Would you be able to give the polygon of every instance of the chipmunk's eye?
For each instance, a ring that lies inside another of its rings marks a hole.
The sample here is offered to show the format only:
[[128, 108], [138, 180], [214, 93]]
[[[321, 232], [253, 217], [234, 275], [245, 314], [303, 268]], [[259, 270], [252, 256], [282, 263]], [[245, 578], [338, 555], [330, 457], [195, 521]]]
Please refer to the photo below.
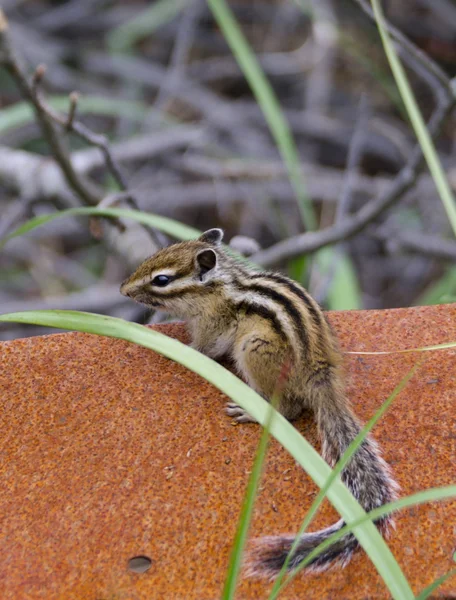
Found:
[[166, 275], [158, 275], [152, 280], [151, 284], [159, 287], [163, 287], [167, 285], [171, 281], [171, 277]]

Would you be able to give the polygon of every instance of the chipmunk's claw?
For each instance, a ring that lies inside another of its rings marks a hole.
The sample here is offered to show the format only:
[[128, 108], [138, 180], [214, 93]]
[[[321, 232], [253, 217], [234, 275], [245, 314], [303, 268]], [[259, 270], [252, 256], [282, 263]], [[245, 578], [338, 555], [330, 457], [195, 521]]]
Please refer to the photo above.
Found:
[[232, 417], [236, 422], [240, 423], [257, 422], [254, 418], [249, 415], [246, 411], [236, 404], [231, 402], [228, 402], [225, 409], [228, 416]]

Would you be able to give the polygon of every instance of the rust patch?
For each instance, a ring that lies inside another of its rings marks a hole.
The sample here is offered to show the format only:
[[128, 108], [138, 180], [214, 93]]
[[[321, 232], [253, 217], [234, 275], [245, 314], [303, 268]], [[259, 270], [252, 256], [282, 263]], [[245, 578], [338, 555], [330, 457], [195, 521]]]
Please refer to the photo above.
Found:
[[[148, 600], [156, 598], [213, 600], [220, 597], [241, 502], [260, 433], [256, 425], [233, 426], [224, 413], [224, 396], [194, 373], [146, 349], [121, 341], [74, 332], [5, 342], [0, 345], [0, 381], [2, 448], [0, 456], [0, 597], [4, 599]], [[456, 437], [455, 419], [456, 351], [428, 352], [425, 362], [374, 432], [405, 495], [427, 488], [455, 483]], [[345, 351], [377, 351], [456, 341], [456, 305], [396, 310], [334, 313], [329, 316]], [[390, 545], [416, 594], [455, 565], [451, 559], [456, 545], [456, 501], [421, 506], [399, 514]], [[296, 531], [317, 489], [284, 449], [272, 442], [252, 528], [252, 536]], [[367, 557], [360, 552], [345, 570], [299, 577], [281, 597], [350, 600], [384, 600], [390, 595]], [[418, 355], [346, 356], [346, 365], [350, 394], [357, 414], [366, 421], [415, 362]], [[238, 599], [265, 598], [270, 584], [256, 580], [243, 580], [237, 594]], [[313, 524], [314, 529], [332, 523], [337, 513], [326, 503]], [[456, 597], [456, 577], [446, 582], [432, 597]], [[315, 429], [310, 420], [301, 420], [296, 425], [311, 442], [317, 444]], [[186, 335], [182, 325], [160, 326], [161, 331], [185, 341]], [[135, 557], [151, 559], [144, 573], [131, 569]]]

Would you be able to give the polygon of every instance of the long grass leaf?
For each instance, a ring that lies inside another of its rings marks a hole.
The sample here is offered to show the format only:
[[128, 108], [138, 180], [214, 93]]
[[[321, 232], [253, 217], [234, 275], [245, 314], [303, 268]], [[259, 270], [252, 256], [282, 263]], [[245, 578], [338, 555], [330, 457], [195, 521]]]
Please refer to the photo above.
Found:
[[456, 569], [453, 569], [435, 580], [435, 581], [424, 589], [416, 598], [416, 600], [427, 600], [433, 592], [452, 576], [456, 576]]
[[[0, 322], [14, 322], [27, 323], [80, 331], [123, 339], [151, 349], [178, 362], [200, 375], [230, 397], [263, 426], [267, 422], [268, 405], [264, 399], [222, 366], [178, 341], [143, 326], [116, 318], [75, 311], [47, 311], [43, 310], [0, 315]], [[413, 593], [408, 582], [381, 535], [340, 479], [336, 479], [327, 494], [328, 498], [347, 524], [365, 517], [365, 521], [357, 526], [354, 533], [387, 585], [393, 598], [397, 600], [413, 600]], [[323, 487], [332, 470], [318, 453], [282, 415], [275, 413], [270, 432], [300, 464], [319, 487]]]
[[456, 293], [456, 267], [452, 266], [449, 266], [441, 277], [428, 286], [422, 293], [414, 303], [416, 305], [435, 305], [453, 301], [455, 300], [450, 300]]
[[222, 600], [234, 600], [237, 582], [242, 564], [243, 553], [253, 513], [253, 510], [263, 469], [264, 461], [266, 457], [272, 419], [274, 414], [272, 403], [269, 408], [267, 421], [263, 429], [252, 470], [250, 475], [233, 546], [231, 552], [231, 556], [227, 573], [226, 581], [222, 595]]
[[354, 263], [348, 253], [342, 252], [339, 254], [332, 252], [332, 260], [337, 262], [332, 283], [328, 292], [327, 301], [328, 310], [358, 310], [362, 308], [362, 292]]
[[230, 560], [225, 586], [222, 596], [222, 600], [233, 600], [242, 563], [243, 553], [253, 513], [253, 510], [263, 469], [264, 461], [266, 456], [270, 433], [271, 426], [281, 395], [288, 375], [289, 365], [285, 363], [282, 367], [277, 383], [276, 389], [271, 400], [266, 423], [263, 429], [256, 455], [252, 471], [250, 475], [248, 484], [240, 516]]
[[[253, 467], [250, 475], [246, 492], [241, 512], [234, 542], [231, 552], [231, 556], [227, 573], [226, 581], [222, 595], [222, 600], [232, 600], [235, 596], [235, 592], [238, 578], [242, 563], [243, 550], [246, 542], [253, 512], [254, 505], [260, 481], [269, 438], [269, 427], [267, 423], [263, 429]], [[271, 406], [269, 412], [272, 416], [273, 411]]]
[[408, 80], [407, 76], [398, 56], [385, 25], [384, 15], [381, 7], [380, 0], [371, 0], [371, 2], [386, 55], [416, 135], [442, 201], [455, 236], [456, 236], [456, 203], [445, 173], [434, 146]]

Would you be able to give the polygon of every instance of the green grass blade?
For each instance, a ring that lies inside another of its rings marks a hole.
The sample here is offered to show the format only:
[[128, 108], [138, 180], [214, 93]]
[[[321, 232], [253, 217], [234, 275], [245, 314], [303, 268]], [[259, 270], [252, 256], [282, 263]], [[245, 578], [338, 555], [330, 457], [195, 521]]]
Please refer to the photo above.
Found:
[[215, 19], [219, 26], [251, 89], [263, 113], [272, 135], [286, 166], [290, 180], [296, 195], [303, 222], [308, 230], [316, 229], [317, 223], [313, 208], [305, 191], [304, 183], [300, 168], [298, 152], [289, 127], [276, 96], [259, 63], [254, 53], [250, 47], [237, 22], [233, 13], [225, 0], [207, 0]]
[[456, 569], [453, 569], [435, 580], [435, 581], [424, 589], [416, 598], [416, 600], [426, 600], [430, 597], [431, 593], [438, 589], [443, 583], [451, 577], [456, 575]]
[[445, 343], [402, 350], [380, 351], [347, 351], [346, 354], [363, 355], [379, 355], [400, 354], [404, 354], [420, 352], [424, 352], [442, 350], [456, 348], [456, 342], [448, 342]]
[[419, 142], [450, 222], [455, 236], [456, 236], [456, 203], [445, 173], [437, 154], [432, 140], [420, 111], [403, 67], [401, 63], [385, 26], [383, 11], [379, 0], [371, 0], [371, 2], [386, 55], [416, 135]]
[[222, 600], [233, 600], [235, 596], [235, 592], [238, 579], [242, 564], [243, 553], [253, 513], [254, 505], [263, 470], [270, 434], [271, 423], [275, 413], [274, 409], [276, 402], [272, 401], [268, 411], [267, 421], [263, 429], [252, 470], [250, 476], [239, 520], [234, 543], [231, 551], [231, 555], [225, 584], [222, 596]]
[[332, 260], [336, 260], [337, 262], [333, 281], [328, 293], [328, 308], [331, 310], [357, 310], [362, 309], [362, 294], [357, 274], [353, 262], [348, 254], [343, 252], [339, 259], [336, 253]]
[[[243, 551], [247, 538], [253, 512], [254, 505], [263, 469], [264, 461], [266, 455], [270, 430], [270, 425], [268, 422], [263, 429], [254, 463], [250, 476], [243, 505], [241, 511], [239, 522], [232, 550], [225, 584], [222, 596], [222, 600], [230, 600], [234, 599], [237, 582], [242, 564]], [[272, 406], [268, 412], [273, 415]]]
[[444, 303], [450, 301], [456, 293], [456, 267], [451, 266], [446, 269], [444, 274], [436, 281], [431, 284], [418, 298], [415, 303], [417, 305], [432, 305]]
[[[405, 376], [400, 382], [375, 414], [366, 424], [348, 447], [332, 471], [328, 479], [319, 491], [306, 516], [296, 537], [295, 541], [279, 574], [275, 582], [268, 600], [275, 600], [278, 596], [281, 590], [281, 582], [286, 574], [288, 565], [291, 558], [299, 543], [299, 539], [304, 533], [314, 517], [334, 481], [340, 474], [369, 433], [386, 412], [394, 400], [402, 391], [418, 369], [419, 365], [415, 365]], [[294, 577], [293, 573], [290, 577]]]
[[305, 280], [307, 269], [308, 259], [304, 254], [303, 256], [297, 257], [288, 261], [288, 275], [293, 279], [302, 284]]
[[233, 600], [242, 563], [243, 553], [253, 513], [254, 505], [263, 469], [264, 461], [266, 456], [270, 433], [271, 425], [276, 411], [274, 410], [277, 406], [287, 377], [288, 367], [284, 364], [276, 386], [268, 411], [267, 421], [262, 432], [252, 471], [250, 475], [245, 497], [239, 520], [234, 543], [231, 554], [227, 577], [222, 596], [222, 600]]
[[[432, 489], [423, 491], [384, 505], [368, 513], [364, 516], [341, 529], [319, 545], [316, 549], [312, 551], [287, 580], [281, 586], [281, 592], [291, 582], [293, 577], [309, 564], [312, 560], [331, 545], [346, 535], [351, 532], [355, 533], [358, 526], [368, 521], [373, 521], [395, 511], [433, 501], [439, 501], [449, 499], [456, 497], [456, 485], [453, 485], [445, 487]], [[390, 588], [390, 582], [387, 578], [383, 577], [383, 581]], [[402, 599], [402, 596], [397, 597]]]
[[331, 281], [327, 295], [327, 305], [330, 310], [354, 310], [362, 308], [361, 291], [355, 268], [349, 255], [344, 251], [340, 249], [336, 251], [328, 247], [320, 250], [317, 255], [319, 270], [322, 278], [331, 277]]
[[144, 10], [127, 22], [112, 30], [107, 37], [108, 46], [111, 52], [124, 52], [130, 50], [134, 44], [145, 37], [149, 36], [162, 26], [171, 21], [183, 8], [189, 4], [188, 0], [157, 0]]
[[[20, 322], [74, 330], [123, 339], [151, 349], [180, 363], [203, 377], [231, 398], [264, 426], [267, 420], [268, 405], [264, 399], [222, 366], [178, 341], [143, 326], [116, 318], [75, 311], [50, 311], [42, 310], [0, 315], [0, 322]], [[352, 523], [364, 517], [364, 522], [357, 524], [354, 533], [384, 580], [395, 600], [413, 600], [413, 593], [405, 577], [390, 551], [385, 541], [348, 490], [338, 477], [327, 493], [328, 498], [346, 523]], [[275, 413], [270, 432], [300, 464], [319, 487], [323, 487], [332, 470], [318, 453], [282, 415]]]
[[38, 227], [64, 217], [77, 216], [95, 216], [131, 219], [143, 224], [150, 226], [178, 239], [183, 240], [193, 239], [199, 236], [201, 232], [193, 228], [168, 218], [135, 210], [112, 208], [82, 207], [57, 212], [32, 218], [12, 232], [0, 240], [0, 249], [11, 239], [29, 232]]
[[[313, 230], [317, 228], [317, 220], [311, 203], [305, 191], [304, 179], [300, 170], [300, 158], [291, 131], [276, 96], [257, 59], [241, 30], [229, 6], [225, 0], [208, 0], [208, 4], [234, 55], [262, 111], [275, 142], [287, 169], [288, 175], [296, 196], [302, 220], [307, 230]], [[343, 273], [338, 264], [335, 281], [340, 281]], [[331, 298], [335, 299], [338, 289], [333, 294], [331, 285]], [[353, 297], [356, 293], [356, 289], [349, 301], [355, 303]], [[320, 252], [317, 256], [318, 265], [320, 263]]]

